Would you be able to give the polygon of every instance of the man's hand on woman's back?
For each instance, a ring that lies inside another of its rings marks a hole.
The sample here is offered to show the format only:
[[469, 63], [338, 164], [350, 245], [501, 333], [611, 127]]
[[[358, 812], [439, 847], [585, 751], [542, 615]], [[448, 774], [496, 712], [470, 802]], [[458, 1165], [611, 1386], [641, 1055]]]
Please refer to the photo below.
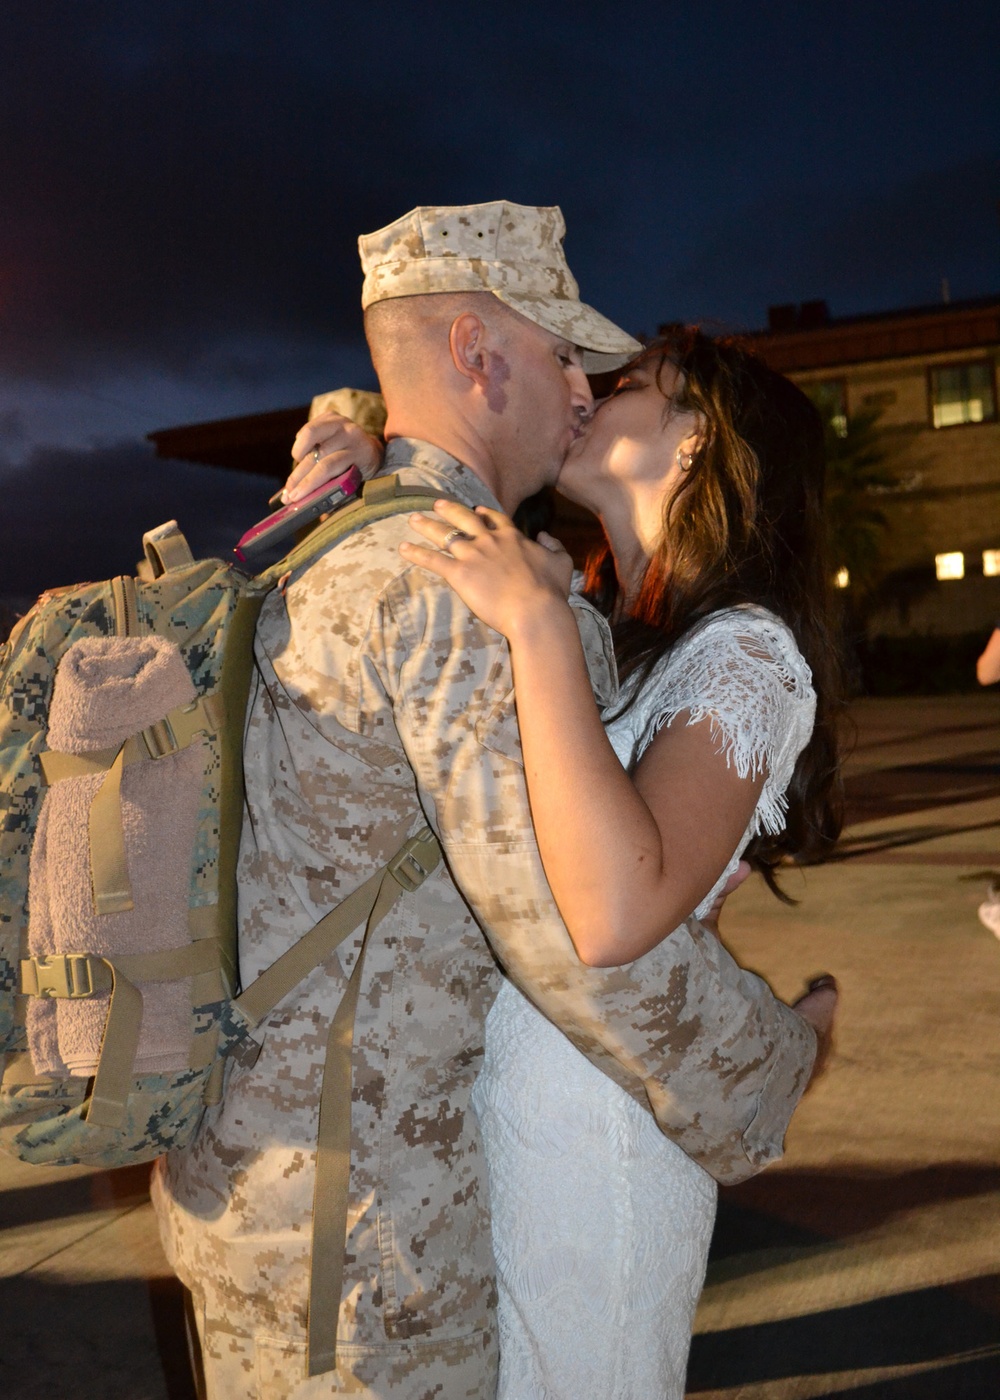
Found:
[[793, 1009], [811, 1025], [817, 1034], [818, 1048], [810, 1080], [811, 1084], [824, 1070], [833, 1045], [833, 1029], [839, 994], [836, 978], [829, 974], [823, 974], [809, 981], [807, 993], [793, 1004]]
[[[811, 980], [806, 993], [793, 1004], [793, 1009], [812, 1026], [817, 1036], [818, 1048], [810, 1080], [810, 1084], [823, 1072], [832, 1049], [833, 1028], [839, 993], [836, 979], [830, 974], [821, 974]], [[741, 860], [738, 866], [719, 893], [712, 907], [700, 921], [719, 937], [718, 921], [727, 897], [737, 889], [751, 873], [751, 868], [745, 860]]]

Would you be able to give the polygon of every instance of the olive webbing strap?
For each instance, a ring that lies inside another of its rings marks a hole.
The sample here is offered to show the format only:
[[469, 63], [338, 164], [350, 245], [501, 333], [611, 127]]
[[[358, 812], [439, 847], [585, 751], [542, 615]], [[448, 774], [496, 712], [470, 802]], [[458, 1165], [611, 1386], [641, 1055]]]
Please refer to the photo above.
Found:
[[443, 498], [442, 493], [423, 486], [402, 486], [395, 474], [374, 478], [364, 483], [361, 496], [349, 504], [333, 511], [326, 521], [317, 526], [282, 559], [259, 574], [256, 579], [257, 584], [272, 585], [304, 564], [329, 545], [337, 542], [369, 524], [400, 514], [413, 511], [432, 511], [435, 501]]
[[121, 807], [121, 784], [125, 758], [125, 748], [123, 744], [93, 798], [89, 809], [88, 824], [93, 901], [96, 914], [108, 914], [132, 910], [134, 905], [126, 858]]
[[113, 975], [111, 1001], [103, 1035], [100, 1058], [86, 1117], [89, 1123], [118, 1129], [123, 1125], [134, 1073], [134, 1064], [142, 1024], [143, 998], [135, 983], [174, 980], [217, 970], [220, 962], [217, 939], [207, 938], [179, 947], [150, 953], [114, 955], [103, 960]]
[[151, 531], [146, 532], [143, 536], [144, 553], [152, 578], [156, 579], [168, 572], [186, 568], [194, 563], [194, 557], [185, 536], [178, 526], [176, 521], [171, 520]]
[[250, 1028], [255, 1028], [306, 976], [323, 963], [336, 948], [363, 923], [369, 923], [386, 875], [393, 875], [396, 892], [415, 890], [439, 863], [440, 849], [432, 831], [425, 827], [409, 838], [389, 861], [327, 914], [252, 982], [233, 1002], [233, 1006]]
[[347, 1230], [352, 1088], [352, 1045], [363, 958], [370, 935], [404, 892], [416, 890], [441, 861], [441, 849], [432, 831], [425, 827], [405, 842], [397, 854], [321, 920], [256, 979], [233, 1003], [250, 1026], [257, 1026], [294, 987], [363, 924], [363, 940], [329, 1030], [321, 1089], [313, 1212], [313, 1234], [308, 1321], [308, 1375], [334, 1370], [338, 1319], [343, 1286], [344, 1255]]
[[256, 1027], [303, 979], [323, 962], [369, 915], [375, 904], [385, 868], [383, 867], [326, 915], [272, 964], [234, 1000], [234, 1007], [251, 1028]]
[[220, 933], [220, 907], [216, 904], [188, 907], [188, 932], [192, 942], [210, 941], [217, 954], [217, 962], [207, 970], [191, 976], [192, 1031], [189, 1056], [189, 1069], [200, 1070], [214, 1065], [218, 1057], [220, 1029], [217, 1019], [206, 1024], [198, 1024], [194, 1014], [198, 1009], [227, 1000], [232, 994], [232, 985], [226, 973], [224, 943]]
[[120, 754], [125, 765], [144, 760], [148, 757], [138, 737], [133, 735], [120, 747], [89, 751], [81, 754], [69, 753], [53, 750], [42, 750], [37, 754], [45, 783], [48, 787], [63, 779], [107, 774]]
[[45, 997], [88, 998], [110, 990], [111, 996], [104, 1028], [96, 1076], [86, 1111], [87, 1123], [119, 1129], [124, 1123], [143, 1017], [143, 995], [135, 983], [173, 980], [219, 970], [220, 963], [219, 946], [215, 938], [206, 938], [180, 947], [139, 954], [53, 954], [21, 960], [21, 990], [24, 994]]
[[91, 1094], [84, 1115], [88, 1124], [119, 1129], [123, 1124], [141, 1030], [144, 1004], [141, 991], [110, 961], [105, 964], [111, 972], [111, 997], [102, 1040], [100, 1056]]
[[195, 739], [218, 731], [227, 718], [225, 702], [220, 692], [216, 691], [200, 697], [191, 703], [173, 708], [160, 720], [125, 740], [122, 746], [76, 753], [42, 749], [37, 755], [45, 784], [49, 786], [66, 779], [107, 773], [122, 752], [125, 766], [138, 762], [168, 756], [186, 747]]
[[361, 980], [361, 969], [370, 934], [404, 892], [387, 868], [383, 873], [357, 958], [328, 1034], [321, 1089], [313, 1204], [313, 1228], [307, 1332], [307, 1376], [335, 1370], [337, 1333], [342, 1295], [346, 1244], [351, 1150], [352, 1054], [355, 1018]]

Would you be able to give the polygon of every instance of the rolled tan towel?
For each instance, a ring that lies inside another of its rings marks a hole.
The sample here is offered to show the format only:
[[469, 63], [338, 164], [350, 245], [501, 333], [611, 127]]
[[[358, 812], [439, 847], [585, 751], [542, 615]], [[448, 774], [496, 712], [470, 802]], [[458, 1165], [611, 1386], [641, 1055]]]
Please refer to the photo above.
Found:
[[[110, 915], [94, 913], [91, 879], [88, 813], [104, 774], [61, 779], [45, 793], [32, 853], [29, 880], [29, 949], [32, 954], [83, 952], [104, 955], [151, 952], [187, 945], [190, 872], [204, 772], [202, 742], [198, 741], [174, 755], [127, 765], [122, 774], [121, 805], [125, 852], [135, 908]], [[83, 638], [67, 650], [56, 674], [48, 733], [49, 749], [78, 754], [113, 748], [197, 697], [179, 648], [161, 637]], [[110, 995], [78, 1000], [30, 998], [27, 1020], [29, 1046], [37, 1073], [88, 1077], [96, 1071]], [[139, 985], [144, 995], [143, 1019], [135, 1073], [171, 1072], [187, 1065], [192, 1028], [190, 978], [179, 981]]]

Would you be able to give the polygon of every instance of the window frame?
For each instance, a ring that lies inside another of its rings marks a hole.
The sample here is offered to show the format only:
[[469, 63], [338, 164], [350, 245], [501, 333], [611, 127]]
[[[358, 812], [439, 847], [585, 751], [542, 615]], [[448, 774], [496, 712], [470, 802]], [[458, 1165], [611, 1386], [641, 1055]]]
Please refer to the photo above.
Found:
[[[998, 398], [997, 365], [994, 357], [986, 355], [972, 359], [950, 360], [926, 365], [925, 370], [927, 401], [927, 421], [932, 431], [936, 432], [977, 427], [998, 421]], [[986, 366], [990, 372], [993, 392], [993, 411], [991, 415], [978, 420], [973, 420], [937, 425], [934, 420], [935, 399], [934, 398], [933, 377], [936, 372], [951, 369], [966, 369], [977, 365]]]

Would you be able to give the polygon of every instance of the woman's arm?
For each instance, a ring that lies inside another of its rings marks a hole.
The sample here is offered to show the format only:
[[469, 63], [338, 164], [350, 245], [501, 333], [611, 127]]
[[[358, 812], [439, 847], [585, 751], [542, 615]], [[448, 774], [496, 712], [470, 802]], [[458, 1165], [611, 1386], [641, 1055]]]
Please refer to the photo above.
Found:
[[[605, 967], [634, 960], [662, 940], [694, 910], [725, 869], [753, 814], [766, 774], [741, 779], [717, 748], [709, 721], [687, 725], [682, 714], [653, 740], [631, 778], [623, 769], [605, 733], [592, 693], [578, 631], [566, 599], [571, 571], [568, 555], [551, 540], [546, 548], [524, 539], [504, 515], [439, 501], [436, 520], [413, 516], [414, 527], [439, 548], [402, 544], [402, 554], [446, 579], [481, 618], [507, 637], [510, 647], [527, 787], [539, 848], [552, 891], [582, 962]], [[473, 538], [447, 538], [458, 529]]]

